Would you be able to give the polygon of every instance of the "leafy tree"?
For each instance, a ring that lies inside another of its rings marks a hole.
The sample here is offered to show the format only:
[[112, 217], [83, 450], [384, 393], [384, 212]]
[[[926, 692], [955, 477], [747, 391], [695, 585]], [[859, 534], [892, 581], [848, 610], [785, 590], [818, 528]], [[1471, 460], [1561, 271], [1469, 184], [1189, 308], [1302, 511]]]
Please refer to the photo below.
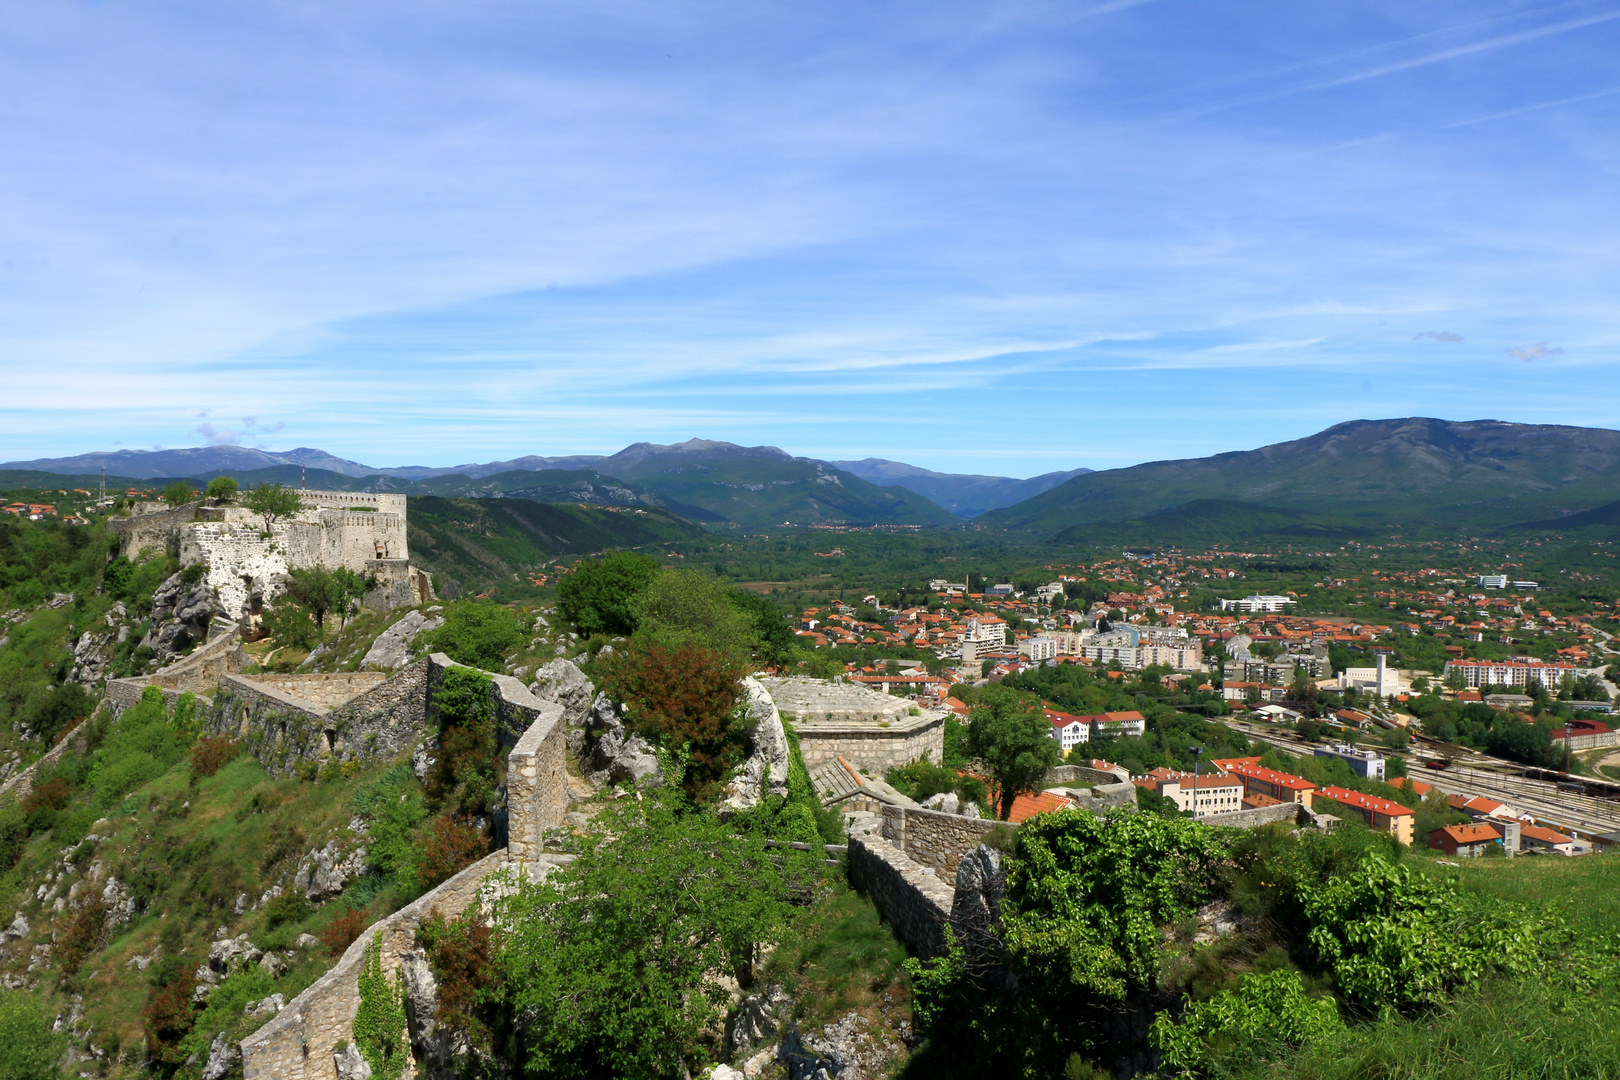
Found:
[[524, 643], [530, 625], [516, 612], [506, 606], [476, 601], [466, 601], [448, 605], [443, 615], [445, 624], [428, 637], [428, 648], [444, 652], [457, 662], [490, 671], [503, 671], [506, 657]]
[[210, 480], [206, 487], [205, 492], [206, 497], [219, 503], [223, 504], [231, 502], [237, 495], [239, 488], [238, 482], [233, 477], [221, 475]]
[[612, 803], [598, 819], [603, 828], [581, 835], [579, 858], [541, 881], [522, 877], [496, 902], [495, 925], [507, 929], [496, 955], [507, 1007], [520, 1025], [527, 1074], [563, 1078], [622, 1078], [640, 1080], [699, 1074], [707, 1063], [704, 1048], [732, 1003], [722, 977], [751, 962], [757, 950], [783, 941], [793, 923], [792, 888], [811, 884], [818, 868], [792, 851], [767, 852], [760, 837], [737, 833], [708, 812], [683, 812], [677, 798], [666, 796]]
[[359, 601], [375, 583], [346, 568], [328, 569], [324, 567], [291, 569], [285, 587], [287, 600], [309, 612], [319, 631], [324, 632], [324, 618], [329, 614], [336, 614], [343, 622], [352, 613]]
[[757, 658], [766, 664], [784, 668], [791, 660], [796, 633], [776, 605], [763, 596], [745, 589], [732, 589], [729, 595], [732, 604], [751, 617], [758, 646], [756, 652]]
[[178, 508], [189, 502], [193, 496], [193, 487], [189, 481], [178, 480], [167, 485], [162, 493], [162, 497], [166, 504], [172, 508]]
[[986, 762], [999, 804], [999, 818], [1009, 819], [1013, 803], [1019, 793], [1037, 790], [1048, 769], [1058, 763], [1059, 751], [1039, 702], [1034, 696], [997, 686], [989, 686], [982, 689], [969, 715], [969, 743], [972, 754]]
[[627, 726], [667, 749], [685, 764], [682, 784], [692, 798], [703, 802], [715, 795], [726, 774], [744, 758], [746, 733], [738, 713], [739, 679], [732, 657], [691, 643], [671, 649], [656, 641], [638, 640], [599, 668], [599, 684], [606, 695], [625, 704]]
[[442, 682], [434, 692], [432, 703], [439, 724], [439, 753], [424, 782], [429, 802], [435, 809], [446, 808], [466, 814], [482, 814], [492, 805], [505, 768], [500, 757], [490, 675], [472, 667], [455, 667], [445, 670]]
[[580, 563], [558, 583], [559, 608], [563, 616], [584, 636], [603, 634], [628, 636], [637, 629], [637, 615], [632, 604], [662, 571], [662, 566], [656, 559], [633, 552], [612, 552], [603, 558]]
[[729, 664], [742, 669], [761, 646], [752, 614], [739, 608], [732, 598], [733, 590], [715, 578], [693, 571], [665, 571], [653, 579], [632, 605], [637, 617], [639, 636], [672, 651], [689, 644], [724, 656]]
[[1223, 1057], [1238, 1063], [1280, 1056], [1292, 1047], [1328, 1041], [1341, 1032], [1344, 1026], [1332, 997], [1308, 997], [1297, 972], [1280, 970], [1243, 977], [1236, 989], [1223, 989], [1209, 1000], [1193, 1004], [1177, 1019], [1169, 1011], [1158, 1014], [1150, 1032], [1150, 1044], [1161, 1053], [1163, 1066], [1173, 1074], [1210, 1073]]
[[245, 507], [265, 520], [265, 532], [271, 532], [276, 521], [296, 513], [302, 508], [302, 500], [299, 491], [278, 483], [261, 483], [250, 489], [243, 502]]
[[95, 706], [95, 701], [78, 683], [63, 683], [31, 698], [22, 713], [22, 723], [48, 744], [54, 742], [57, 733], [90, 715]]

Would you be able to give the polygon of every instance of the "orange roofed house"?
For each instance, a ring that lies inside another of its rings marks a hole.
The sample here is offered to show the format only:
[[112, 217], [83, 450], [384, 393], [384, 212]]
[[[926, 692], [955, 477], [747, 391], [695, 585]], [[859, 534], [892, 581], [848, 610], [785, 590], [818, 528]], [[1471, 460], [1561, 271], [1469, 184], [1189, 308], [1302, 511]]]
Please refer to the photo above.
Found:
[[1488, 825], [1478, 823], [1448, 826], [1431, 831], [1428, 838], [1429, 847], [1440, 850], [1454, 857], [1474, 857], [1484, 854], [1485, 850], [1493, 845], [1500, 847], [1504, 837], [1501, 831]]
[[1316, 786], [1300, 777], [1261, 766], [1256, 758], [1214, 759], [1213, 764], [1227, 775], [1238, 779], [1243, 783], [1245, 796], [1263, 796], [1276, 801], [1302, 804], [1309, 809]]
[[1394, 836], [1399, 842], [1408, 845], [1412, 844], [1415, 812], [1398, 804], [1337, 786], [1321, 788], [1320, 796], [1333, 800], [1348, 810], [1358, 812], [1370, 829]]

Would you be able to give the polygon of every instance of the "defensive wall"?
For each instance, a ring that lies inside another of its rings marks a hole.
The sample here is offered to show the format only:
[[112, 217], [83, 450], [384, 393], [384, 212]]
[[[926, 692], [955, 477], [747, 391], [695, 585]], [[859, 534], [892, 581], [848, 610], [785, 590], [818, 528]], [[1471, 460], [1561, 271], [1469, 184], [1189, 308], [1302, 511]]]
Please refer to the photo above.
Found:
[[335, 965], [284, 1007], [274, 1018], [241, 1042], [243, 1080], [338, 1080], [333, 1048], [353, 1041], [353, 1024], [359, 1005], [358, 977], [365, 964], [367, 950], [377, 941], [382, 969], [392, 978], [405, 955], [416, 950], [416, 931], [432, 911], [451, 918], [476, 903], [486, 908], [500, 883], [487, 880], [501, 871], [540, 877], [573, 857], [532, 852], [520, 858], [504, 848], [473, 864], [411, 904], [370, 926], [345, 952]]
[[1070, 765], [1060, 765], [1049, 769], [1046, 775], [1046, 783], [1051, 784], [1063, 782], [1081, 782], [1093, 784], [1110, 784], [1122, 782], [1128, 783], [1130, 779], [1128, 771], [1122, 767], [1118, 767], [1114, 770], [1099, 770], [1088, 766]]

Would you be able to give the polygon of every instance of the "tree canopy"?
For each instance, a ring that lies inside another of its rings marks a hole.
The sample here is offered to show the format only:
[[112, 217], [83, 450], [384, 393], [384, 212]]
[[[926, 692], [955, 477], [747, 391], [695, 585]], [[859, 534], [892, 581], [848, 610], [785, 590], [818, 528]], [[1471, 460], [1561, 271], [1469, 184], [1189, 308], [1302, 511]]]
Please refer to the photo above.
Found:
[[487, 602], [468, 601], [448, 605], [443, 615], [444, 625], [432, 633], [428, 641], [429, 648], [444, 652], [457, 662], [490, 671], [499, 672], [503, 670], [506, 656], [519, 647], [528, 633], [529, 625], [523, 616], [507, 607]]
[[265, 531], [270, 531], [277, 520], [297, 513], [303, 504], [298, 490], [277, 483], [261, 483], [250, 489], [244, 500], [245, 507], [265, 520]]
[[230, 476], [220, 475], [210, 480], [205, 490], [206, 497], [221, 503], [227, 503], [233, 500], [239, 489], [238, 482]]
[[976, 703], [969, 712], [969, 744], [972, 754], [985, 762], [995, 789], [999, 817], [1007, 821], [1017, 794], [1036, 790], [1047, 770], [1058, 762], [1059, 750], [1038, 699], [1031, 695], [998, 686], [987, 686], [979, 692]]
[[561, 579], [558, 587], [560, 611], [579, 633], [588, 637], [597, 634], [628, 636], [636, 630], [638, 620], [633, 604], [652, 580], [663, 571], [657, 559], [632, 552], [613, 552], [601, 559], [582, 562]]

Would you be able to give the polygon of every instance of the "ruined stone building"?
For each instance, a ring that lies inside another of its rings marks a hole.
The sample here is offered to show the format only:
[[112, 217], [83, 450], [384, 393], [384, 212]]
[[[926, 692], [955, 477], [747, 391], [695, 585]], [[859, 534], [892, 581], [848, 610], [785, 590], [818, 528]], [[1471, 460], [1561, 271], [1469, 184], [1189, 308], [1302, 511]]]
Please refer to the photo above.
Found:
[[225, 614], [245, 629], [281, 589], [290, 570], [316, 567], [348, 569], [380, 583], [364, 597], [366, 606], [383, 610], [427, 602], [433, 598], [429, 575], [408, 563], [406, 495], [300, 490], [302, 507], [292, 518], [277, 520], [267, 533], [262, 518], [242, 506], [191, 506], [111, 519], [110, 526], [120, 539], [120, 554], [133, 559], [148, 548], [161, 547], [177, 553], [182, 568], [200, 564], [206, 568], [206, 584], [214, 591]]

